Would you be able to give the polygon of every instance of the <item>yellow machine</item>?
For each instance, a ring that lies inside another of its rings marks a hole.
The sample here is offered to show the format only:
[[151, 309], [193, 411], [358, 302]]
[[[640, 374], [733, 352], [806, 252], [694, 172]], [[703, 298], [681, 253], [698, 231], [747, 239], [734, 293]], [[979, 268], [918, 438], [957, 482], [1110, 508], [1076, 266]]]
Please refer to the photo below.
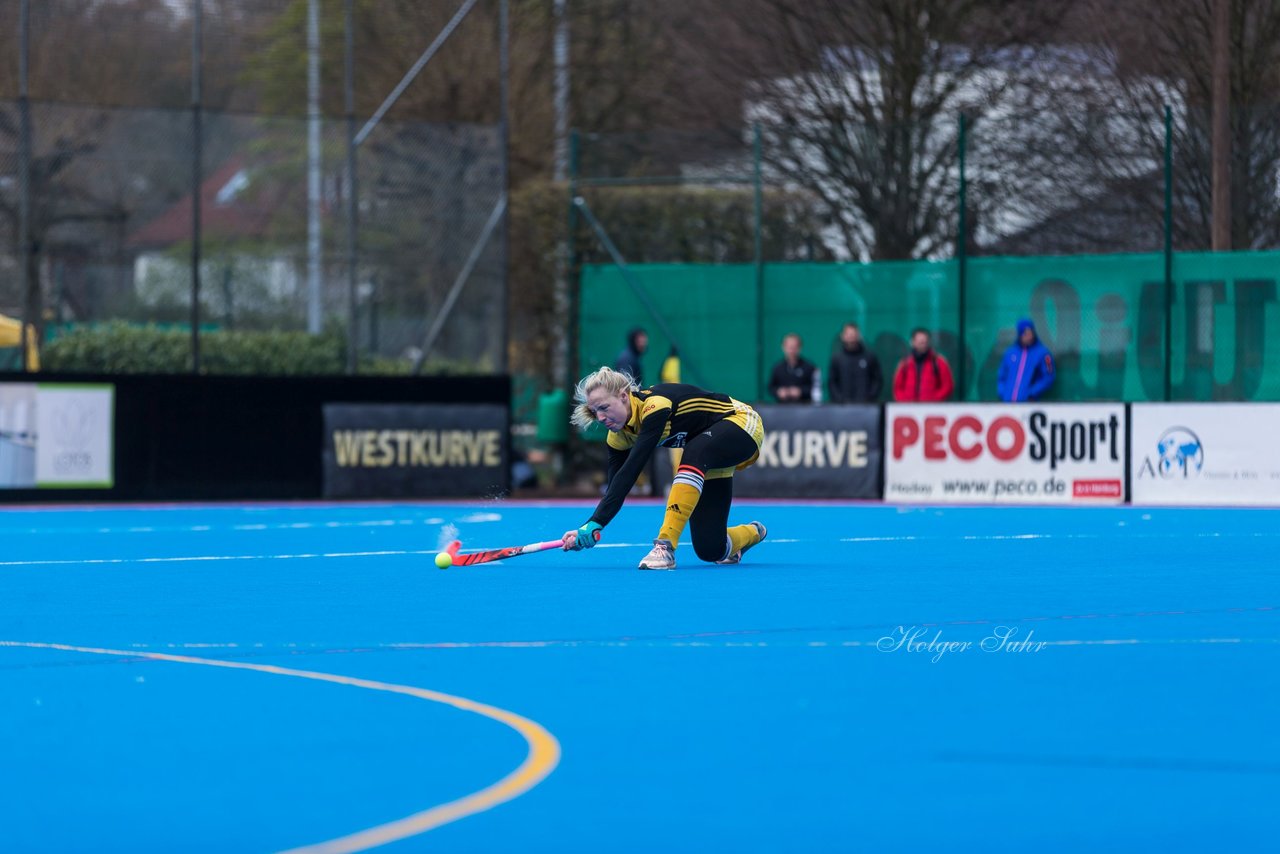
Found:
[[[22, 343], [22, 326], [21, 321], [0, 315], [0, 348], [11, 347], [20, 347]], [[28, 323], [27, 348], [27, 362], [29, 370], [34, 371], [39, 370], [39, 356], [36, 344], [36, 332], [33, 326]]]

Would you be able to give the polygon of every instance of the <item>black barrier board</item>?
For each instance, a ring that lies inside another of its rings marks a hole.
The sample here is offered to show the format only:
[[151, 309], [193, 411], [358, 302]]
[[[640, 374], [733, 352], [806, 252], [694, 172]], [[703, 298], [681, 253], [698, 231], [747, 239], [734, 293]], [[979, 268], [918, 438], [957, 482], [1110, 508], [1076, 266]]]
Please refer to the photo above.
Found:
[[757, 406], [764, 424], [765, 436], [759, 460], [752, 466], [735, 476], [734, 494], [746, 497], [807, 498], [852, 498], [879, 499], [882, 454], [881, 408], [877, 405], [800, 406]]
[[324, 406], [324, 496], [332, 498], [387, 498], [493, 496], [506, 493], [509, 483], [509, 417], [507, 408], [499, 405], [401, 404], [328, 404]]

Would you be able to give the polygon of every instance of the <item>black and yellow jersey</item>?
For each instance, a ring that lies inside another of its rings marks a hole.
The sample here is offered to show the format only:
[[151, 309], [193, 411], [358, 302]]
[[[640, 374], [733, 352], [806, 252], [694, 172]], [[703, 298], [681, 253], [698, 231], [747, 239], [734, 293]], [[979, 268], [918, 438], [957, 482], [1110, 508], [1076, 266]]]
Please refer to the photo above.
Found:
[[607, 440], [610, 449], [627, 450], [636, 445], [647, 419], [654, 417], [663, 418], [658, 446], [677, 448], [683, 447], [686, 441], [717, 422], [738, 412], [744, 406], [725, 394], [710, 392], [691, 385], [674, 383], [657, 385], [631, 393], [631, 415], [621, 431], [610, 433]]
[[662, 383], [631, 392], [631, 415], [621, 430], [609, 433], [607, 441], [609, 451], [606, 495], [602, 499], [591, 519], [605, 526], [615, 516], [657, 446], [682, 448], [688, 441], [722, 420], [732, 420], [760, 442], [762, 435], [759, 417], [751, 407], [721, 393], [710, 392], [689, 384]]

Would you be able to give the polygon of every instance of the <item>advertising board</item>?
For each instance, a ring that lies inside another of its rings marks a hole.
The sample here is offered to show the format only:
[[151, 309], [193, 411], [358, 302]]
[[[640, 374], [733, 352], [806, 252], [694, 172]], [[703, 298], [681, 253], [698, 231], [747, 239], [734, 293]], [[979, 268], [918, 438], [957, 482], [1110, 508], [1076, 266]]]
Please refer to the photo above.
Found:
[[1274, 446], [1280, 433], [1280, 404], [1252, 403], [1157, 403], [1132, 405], [1132, 447], [1130, 482], [1134, 504], [1169, 505], [1280, 505], [1280, 455]]
[[15, 489], [46, 488], [112, 488], [114, 480], [114, 387], [107, 384], [82, 385], [64, 384], [0, 383], [0, 488]]
[[898, 503], [1121, 503], [1124, 499], [1126, 420], [1124, 404], [891, 404], [887, 405], [885, 501]]

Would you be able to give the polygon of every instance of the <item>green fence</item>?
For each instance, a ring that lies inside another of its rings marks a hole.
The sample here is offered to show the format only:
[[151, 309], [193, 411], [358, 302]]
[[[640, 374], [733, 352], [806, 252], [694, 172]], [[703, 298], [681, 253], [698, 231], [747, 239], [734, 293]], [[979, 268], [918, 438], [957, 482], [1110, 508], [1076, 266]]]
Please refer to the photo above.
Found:
[[[856, 321], [885, 368], [887, 390], [894, 366], [907, 352], [910, 329], [920, 325], [933, 331], [935, 345], [964, 377], [957, 398], [994, 401], [999, 356], [1012, 341], [1017, 318], [1030, 317], [1058, 361], [1058, 380], [1048, 400], [1280, 400], [1280, 306], [1277, 301], [1280, 252], [1249, 253], [1176, 253], [1170, 282], [1166, 281], [1163, 254], [968, 259], [962, 301], [959, 261], [764, 264], [759, 282], [754, 265], [637, 265], [627, 268], [680, 347], [684, 380], [715, 388], [746, 400], [762, 400], [768, 370], [779, 358], [782, 335], [794, 331], [804, 338], [804, 355], [825, 370], [844, 322]], [[632, 326], [646, 326], [652, 339], [644, 363], [646, 381], [654, 381], [672, 343], [620, 270], [612, 265], [585, 266], [581, 275], [580, 371], [613, 362]]]

